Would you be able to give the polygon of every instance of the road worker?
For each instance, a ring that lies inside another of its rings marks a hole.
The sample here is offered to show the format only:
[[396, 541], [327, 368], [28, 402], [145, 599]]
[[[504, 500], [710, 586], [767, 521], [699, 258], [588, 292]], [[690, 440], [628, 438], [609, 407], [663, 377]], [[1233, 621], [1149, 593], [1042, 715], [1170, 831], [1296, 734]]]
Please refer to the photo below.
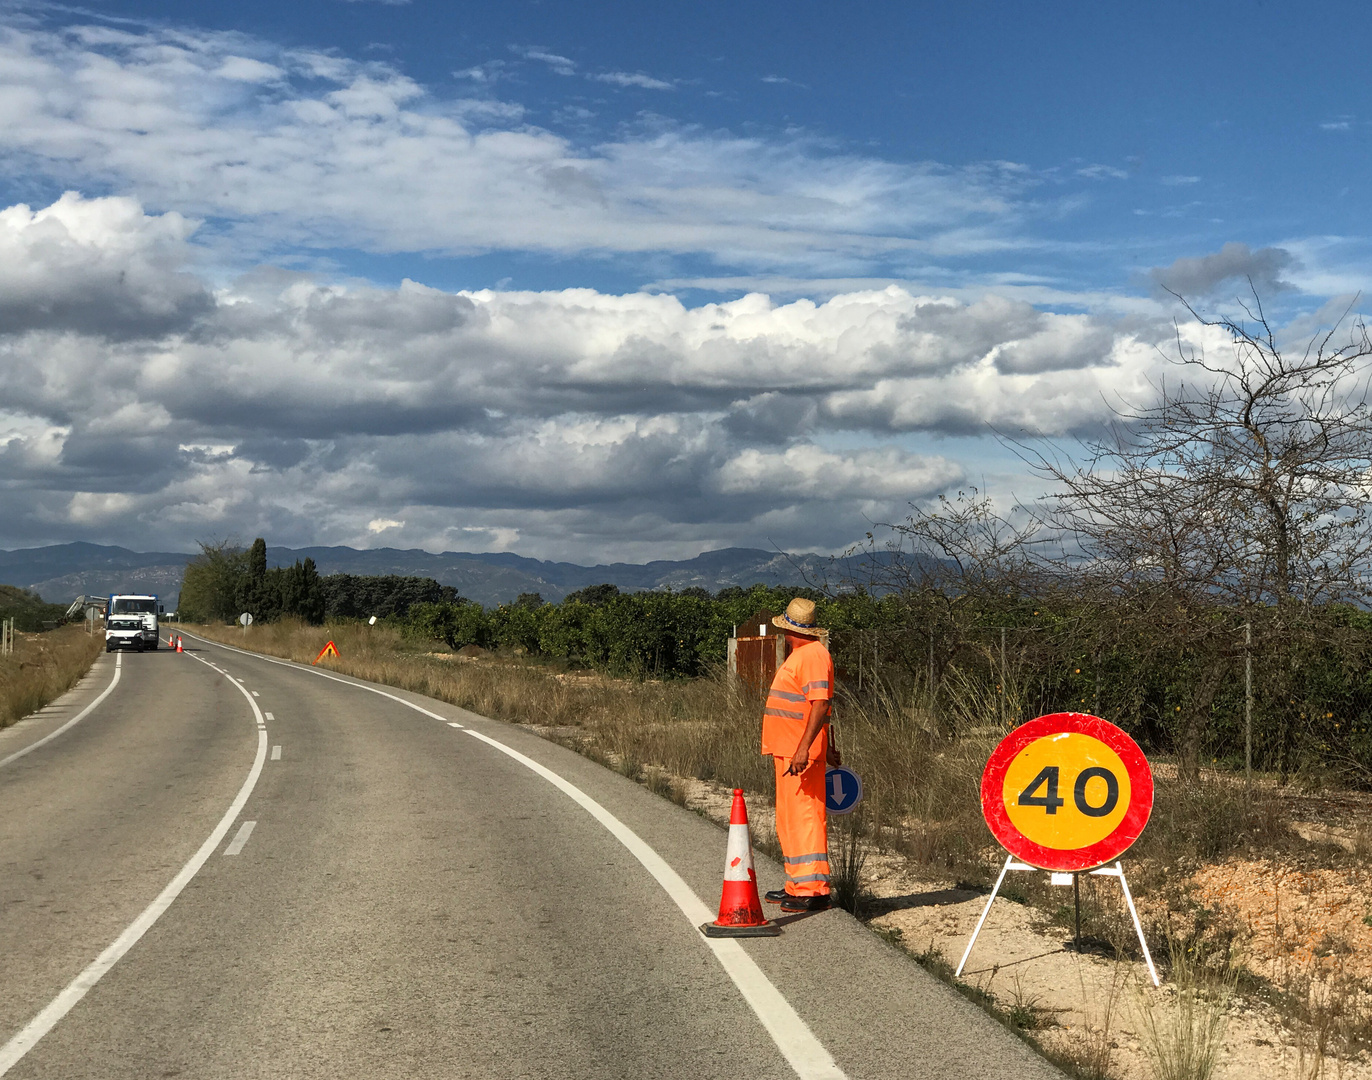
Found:
[[765, 893], [765, 900], [779, 904], [784, 912], [823, 911], [830, 903], [825, 786], [826, 763], [837, 766], [841, 759], [829, 736], [829, 721], [834, 682], [834, 665], [816, 621], [814, 602], [796, 597], [773, 623], [787, 638], [788, 656], [773, 679], [764, 710], [761, 753], [773, 756], [776, 779], [776, 830], [784, 858], [785, 888]]

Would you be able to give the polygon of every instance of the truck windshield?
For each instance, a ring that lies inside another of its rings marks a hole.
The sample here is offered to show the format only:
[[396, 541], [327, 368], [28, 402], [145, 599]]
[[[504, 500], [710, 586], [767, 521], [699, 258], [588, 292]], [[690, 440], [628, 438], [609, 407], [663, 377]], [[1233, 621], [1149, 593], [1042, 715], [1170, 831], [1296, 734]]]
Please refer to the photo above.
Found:
[[156, 599], [140, 599], [118, 598], [113, 601], [112, 614], [131, 614], [156, 613]]

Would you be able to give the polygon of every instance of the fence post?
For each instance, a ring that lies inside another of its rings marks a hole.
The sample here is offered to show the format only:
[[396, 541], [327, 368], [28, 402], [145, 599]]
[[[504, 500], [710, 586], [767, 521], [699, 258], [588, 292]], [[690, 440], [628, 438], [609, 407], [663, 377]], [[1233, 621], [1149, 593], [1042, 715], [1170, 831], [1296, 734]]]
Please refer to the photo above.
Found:
[[929, 635], [929, 708], [932, 715], [936, 707], [937, 689], [935, 673], [935, 650], [933, 629], [931, 627]]
[[1252, 707], [1253, 701], [1251, 651], [1252, 635], [1251, 618], [1245, 620], [1245, 641], [1244, 650], [1245, 672], [1245, 773], [1246, 783], [1251, 784], [1252, 758]]
[[1006, 720], [1006, 628], [1001, 626], [1000, 643], [1000, 695], [999, 699], [1000, 725], [1004, 727]]
[[1100, 707], [1101, 672], [1100, 669], [1100, 656], [1098, 652], [1094, 658], [1095, 680], [1092, 715], [1101, 716]]

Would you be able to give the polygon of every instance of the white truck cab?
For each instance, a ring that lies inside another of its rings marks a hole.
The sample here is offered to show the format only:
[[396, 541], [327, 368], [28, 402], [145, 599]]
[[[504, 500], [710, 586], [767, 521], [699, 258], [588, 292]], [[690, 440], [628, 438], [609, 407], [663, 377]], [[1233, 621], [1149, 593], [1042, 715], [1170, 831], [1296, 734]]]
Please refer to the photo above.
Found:
[[144, 594], [110, 594], [105, 611], [105, 630], [106, 652], [112, 651], [116, 648], [130, 648], [139, 651], [158, 648], [160, 641], [160, 633], [158, 617], [163, 611], [156, 595]]

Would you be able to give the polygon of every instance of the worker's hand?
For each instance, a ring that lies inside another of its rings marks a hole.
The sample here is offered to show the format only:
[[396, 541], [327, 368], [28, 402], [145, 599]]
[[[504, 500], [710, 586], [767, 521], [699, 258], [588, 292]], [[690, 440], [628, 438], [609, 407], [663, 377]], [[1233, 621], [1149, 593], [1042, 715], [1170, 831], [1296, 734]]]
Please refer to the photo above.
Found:
[[831, 743], [827, 746], [826, 757], [826, 763], [828, 767], [839, 767], [842, 763], [841, 753], [836, 746]]
[[786, 775], [799, 775], [805, 771], [809, 765], [809, 756], [808, 749], [798, 749], [791, 759], [790, 764], [786, 771]]

